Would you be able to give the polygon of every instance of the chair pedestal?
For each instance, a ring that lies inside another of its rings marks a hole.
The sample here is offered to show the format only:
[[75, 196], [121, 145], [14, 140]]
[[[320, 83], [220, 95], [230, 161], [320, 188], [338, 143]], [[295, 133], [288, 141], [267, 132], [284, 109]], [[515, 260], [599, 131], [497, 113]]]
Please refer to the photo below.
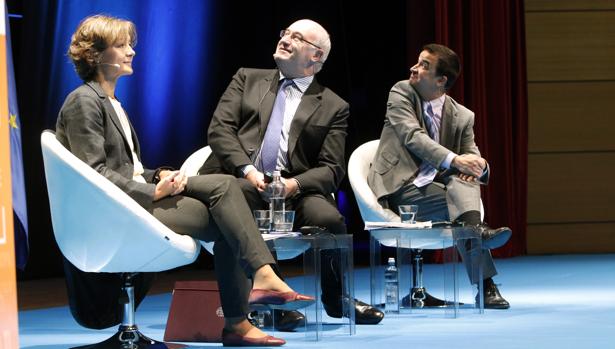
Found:
[[124, 278], [123, 294], [119, 301], [124, 304], [124, 310], [122, 323], [115, 334], [106, 340], [100, 343], [76, 347], [72, 349], [143, 349], [147, 348], [154, 349], [164, 348], [173, 349], [177, 349], [187, 347], [184, 345], [157, 341], [150, 338], [141, 333], [135, 323], [134, 300], [134, 287], [132, 284], [132, 278], [138, 274], [132, 273], [126, 273], [121, 276]]
[[420, 308], [425, 307], [426, 291], [423, 285], [423, 264], [422, 249], [414, 249], [414, 257], [412, 260], [412, 266], [413, 270], [412, 277], [412, 288], [410, 294], [410, 298], [412, 301], [412, 307], [416, 307]]
[[[427, 291], [423, 282], [423, 249], [411, 249], [412, 259], [412, 287], [408, 295], [402, 298], [402, 307], [417, 308], [439, 308], [453, 305], [453, 303], [442, 300], [432, 296]], [[461, 302], [460, 305], [464, 305]]]

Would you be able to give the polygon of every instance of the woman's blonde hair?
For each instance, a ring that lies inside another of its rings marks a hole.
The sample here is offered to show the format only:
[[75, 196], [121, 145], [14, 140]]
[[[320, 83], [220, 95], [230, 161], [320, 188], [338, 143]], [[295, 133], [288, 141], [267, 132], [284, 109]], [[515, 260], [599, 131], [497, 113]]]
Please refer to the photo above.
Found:
[[72, 62], [79, 77], [85, 81], [90, 81], [94, 79], [97, 66], [100, 62], [101, 53], [110, 46], [130, 40], [129, 44], [134, 47], [136, 45], [137, 37], [135, 25], [131, 21], [104, 15], [96, 15], [87, 17], [81, 21], [71, 38], [71, 42], [67, 53]]

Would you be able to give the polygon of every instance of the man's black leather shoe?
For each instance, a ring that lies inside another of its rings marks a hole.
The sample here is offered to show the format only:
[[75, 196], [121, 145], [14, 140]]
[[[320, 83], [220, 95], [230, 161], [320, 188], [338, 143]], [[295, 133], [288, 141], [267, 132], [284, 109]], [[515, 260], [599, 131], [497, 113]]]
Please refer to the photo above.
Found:
[[276, 330], [284, 332], [289, 332], [299, 327], [305, 327], [305, 315], [298, 311], [292, 311], [274, 310], [273, 315], [275, 320], [274, 322], [274, 326]]
[[508, 241], [512, 234], [511, 228], [506, 227], [502, 227], [494, 229], [491, 228], [484, 223], [483, 223], [475, 227], [480, 232], [482, 239], [482, 245], [483, 249], [494, 249], [502, 246]]
[[[484, 287], [483, 291], [484, 299], [484, 309], [508, 309], [510, 306], [509, 302], [504, 299], [501, 295], [496, 285], [491, 278], [484, 280]], [[478, 303], [478, 294], [476, 297], [476, 303]]]
[[[290, 332], [294, 330], [298, 327], [305, 327], [305, 317], [300, 311], [294, 311], [274, 310], [271, 312], [265, 312], [264, 315], [263, 324], [265, 328], [271, 328], [274, 324], [275, 329], [282, 332]], [[249, 319], [251, 323], [255, 326], [257, 326], [256, 316], [257, 318], [256, 312], [252, 312], [254, 313], [250, 313]]]
[[[384, 313], [376, 308], [356, 299], [354, 300], [355, 322], [357, 324], [378, 324], [384, 317]], [[322, 299], [323, 307], [329, 316], [335, 318], [342, 318], [342, 307], [341, 296], [334, 301], [323, 297]]]

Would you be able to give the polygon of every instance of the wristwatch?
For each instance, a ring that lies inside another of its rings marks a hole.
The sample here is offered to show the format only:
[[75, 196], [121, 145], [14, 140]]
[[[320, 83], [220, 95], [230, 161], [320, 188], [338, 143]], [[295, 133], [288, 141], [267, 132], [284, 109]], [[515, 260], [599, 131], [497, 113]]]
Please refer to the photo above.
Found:
[[293, 178], [291, 179], [295, 181], [297, 185], [297, 189], [295, 193], [295, 195], [297, 195], [301, 194], [302, 190], [303, 189], [301, 184], [299, 180], [295, 178]]

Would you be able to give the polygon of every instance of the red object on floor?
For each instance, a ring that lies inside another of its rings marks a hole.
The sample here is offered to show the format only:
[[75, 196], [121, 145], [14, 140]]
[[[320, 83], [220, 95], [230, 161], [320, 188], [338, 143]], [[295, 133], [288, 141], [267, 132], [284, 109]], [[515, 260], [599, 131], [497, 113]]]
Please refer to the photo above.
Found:
[[177, 281], [175, 284], [164, 336], [164, 341], [197, 342], [222, 342], [222, 330], [224, 326], [224, 316], [222, 310], [217, 282], [213, 281]]

